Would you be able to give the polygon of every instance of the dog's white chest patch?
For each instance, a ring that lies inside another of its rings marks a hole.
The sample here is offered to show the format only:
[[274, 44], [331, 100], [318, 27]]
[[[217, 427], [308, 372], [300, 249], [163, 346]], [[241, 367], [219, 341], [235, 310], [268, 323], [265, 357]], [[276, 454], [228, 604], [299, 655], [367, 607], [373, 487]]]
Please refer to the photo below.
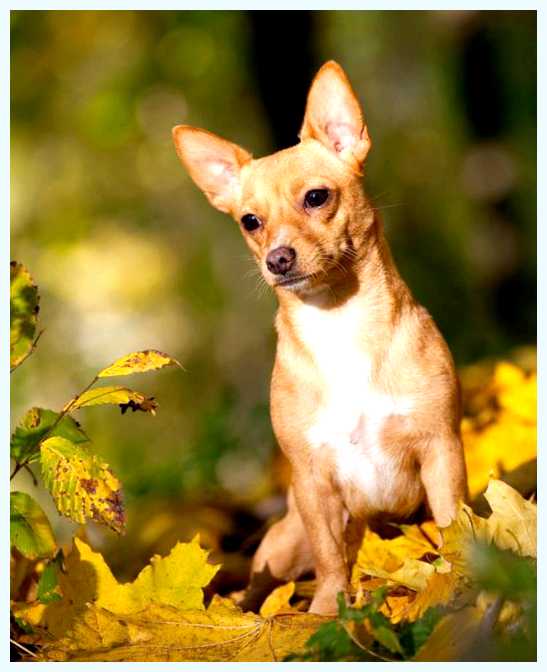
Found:
[[390, 395], [374, 388], [371, 381], [372, 364], [363, 346], [356, 341], [358, 318], [355, 312], [359, 307], [350, 305], [334, 313], [307, 306], [300, 311], [297, 327], [300, 335], [313, 355], [315, 364], [323, 381], [323, 403], [316, 411], [306, 434], [310, 446], [317, 451], [328, 451], [334, 462], [337, 480], [342, 487], [350, 485], [362, 492], [368, 508], [382, 510], [388, 508], [398, 471], [396, 457], [385, 450], [381, 439], [386, 420], [392, 416], [405, 416], [411, 413], [413, 405], [410, 398]]

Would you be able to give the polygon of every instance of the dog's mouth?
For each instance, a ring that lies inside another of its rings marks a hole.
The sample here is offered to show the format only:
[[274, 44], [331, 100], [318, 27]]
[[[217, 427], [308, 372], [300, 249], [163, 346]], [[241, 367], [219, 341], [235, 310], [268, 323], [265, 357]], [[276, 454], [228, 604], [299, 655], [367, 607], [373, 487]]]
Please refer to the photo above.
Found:
[[291, 289], [293, 290], [305, 287], [308, 283], [311, 278], [311, 274], [303, 275], [305, 274], [298, 274], [278, 280], [275, 284], [276, 287], [282, 287], [286, 289]]

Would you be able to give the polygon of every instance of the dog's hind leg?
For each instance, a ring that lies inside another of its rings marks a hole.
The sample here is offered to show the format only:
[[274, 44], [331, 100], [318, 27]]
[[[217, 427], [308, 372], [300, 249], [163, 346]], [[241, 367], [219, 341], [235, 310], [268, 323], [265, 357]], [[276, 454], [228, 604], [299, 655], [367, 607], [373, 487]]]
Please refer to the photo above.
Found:
[[239, 606], [245, 610], [257, 611], [265, 598], [278, 585], [296, 579], [313, 569], [314, 565], [310, 546], [307, 535], [293, 496], [292, 489], [288, 490], [288, 510], [285, 516], [269, 529], [256, 552], [252, 562], [249, 586], [242, 593], [238, 601]]

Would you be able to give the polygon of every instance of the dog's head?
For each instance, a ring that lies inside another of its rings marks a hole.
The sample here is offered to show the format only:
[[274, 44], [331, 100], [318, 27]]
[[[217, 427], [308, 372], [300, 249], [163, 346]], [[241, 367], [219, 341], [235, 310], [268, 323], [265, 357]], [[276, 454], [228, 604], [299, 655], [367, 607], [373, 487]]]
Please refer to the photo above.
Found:
[[356, 242], [369, 207], [360, 185], [363, 164], [371, 145], [358, 101], [342, 68], [331, 60], [321, 68], [311, 86], [298, 145], [255, 160], [246, 150], [207, 131], [183, 125], [174, 127], [173, 136], [178, 156], [194, 181], [217, 209], [231, 214], [240, 225], [243, 235], [255, 257], [266, 282], [274, 287], [301, 293], [308, 293], [330, 284], [333, 279], [347, 272], [355, 255]]

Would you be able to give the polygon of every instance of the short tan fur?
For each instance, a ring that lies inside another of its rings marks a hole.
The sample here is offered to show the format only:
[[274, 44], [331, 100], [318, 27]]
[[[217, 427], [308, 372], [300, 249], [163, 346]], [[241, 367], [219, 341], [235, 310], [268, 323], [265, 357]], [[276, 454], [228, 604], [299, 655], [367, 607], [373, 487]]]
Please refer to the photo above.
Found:
[[361, 187], [363, 167], [371, 143], [359, 103], [342, 68], [331, 60], [322, 67], [312, 83], [298, 145], [255, 160], [247, 151], [208, 132], [183, 125], [173, 128], [173, 139], [181, 161], [213, 206], [235, 217], [266, 281], [278, 295], [279, 307], [276, 319], [278, 342], [271, 386], [271, 417], [278, 443], [292, 465], [292, 482], [288, 497], [288, 514], [267, 532], [253, 560], [250, 583], [240, 598], [243, 607], [255, 608], [276, 583], [294, 579], [313, 568], [318, 582], [310, 610], [322, 614], [336, 613], [336, 593], [348, 591], [349, 564], [363, 524], [377, 518], [400, 519], [410, 515], [426, 500], [438, 525], [447, 526], [455, 515], [458, 500], [466, 497], [466, 474], [459, 429], [461, 413], [458, 381], [450, 352], [429, 313], [418, 304], [397, 271], [384, 236], [382, 222]]

